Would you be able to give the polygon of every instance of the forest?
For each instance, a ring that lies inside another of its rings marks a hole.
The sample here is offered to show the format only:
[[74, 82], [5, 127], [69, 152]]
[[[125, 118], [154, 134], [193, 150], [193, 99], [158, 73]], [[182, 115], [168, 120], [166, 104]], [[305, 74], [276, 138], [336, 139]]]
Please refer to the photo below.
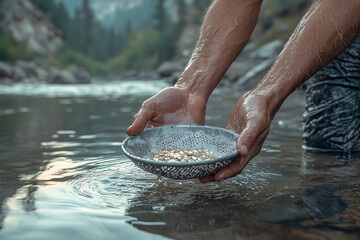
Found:
[[[157, 0], [155, 10], [150, 23], [146, 29], [137, 32], [133, 31], [131, 21], [126, 21], [126, 32], [121, 32], [114, 27], [104, 26], [101, 22], [96, 19], [94, 11], [91, 7], [91, 0], [82, 0], [81, 7], [76, 8], [75, 12], [72, 16], [62, 1], [48, 0], [31, 0], [35, 7], [43, 13], [48, 21], [52, 23], [59, 31], [62, 37], [64, 43], [61, 50], [58, 53], [55, 58], [45, 59], [41, 63], [61, 68], [65, 68], [71, 65], [79, 66], [84, 68], [94, 75], [120, 75], [132, 70], [149, 70], [157, 68], [160, 63], [173, 57], [176, 49], [176, 40], [179, 36], [185, 24], [185, 19], [187, 7], [184, 0], [176, 0], [176, 4], [175, 8], [179, 17], [175, 23], [166, 12], [164, 0]], [[11, 37], [9, 33], [3, 31], [0, 38], [0, 60], [33, 59], [36, 55], [28, 51], [22, 43], [15, 42]], [[203, 13], [211, 1], [195, 1], [191, 6]]]
[[[62, 39], [63, 43], [56, 55], [50, 58], [42, 58], [27, 48], [24, 43], [15, 41], [5, 27], [0, 28], [0, 61], [10, 62], [21, 59], [35, 61], [40, 65], [51, 66], [61, 69], [65, 69], [71, 66], [77, 66], [86, 70], [94, 76], [127, 75], [134, 72], [154, 70], [162, 63], [175, 57], [179, 57], [179, 39], [182, 35], [185, 28], [191, 26], [198, 31], [205, 13], [212, 0], [193, 1], [177, 0], [172, 1], [174, 11], [170, 12], [166, 0], [158, 0], [151, 2], [144, 2], [146, 7], [151, 6], [153, 11], [147, 23], [139, 29], [134, 27], [134, 22], [127, 20], [116, 25], [123, 25], [125, 30], [121, 30], [115, 25], [106, 25], [97, 18], [91, 0], [78, 0], [79, 4], [71, 14], [65, 5], [63, 0], [31, 0], [32, 4], [45, 16], [46, 20], [56, 28]], [[271, 0], [265, 3], [261, 12], [258, 25], [251, 40], [256, 48], [275, 39], [280, 39], [284, 41], [290, 36], [292, 30], [296, 25], [310, 1], [305, 0], [282, 1]], [[194, 35], [187, 47], [188, 51], [192, 49], [197, 41]], [[4, 10], [0, 14], [0, 23], [2, 18]], [[173, 15], [177, 16], [176, 20]]]

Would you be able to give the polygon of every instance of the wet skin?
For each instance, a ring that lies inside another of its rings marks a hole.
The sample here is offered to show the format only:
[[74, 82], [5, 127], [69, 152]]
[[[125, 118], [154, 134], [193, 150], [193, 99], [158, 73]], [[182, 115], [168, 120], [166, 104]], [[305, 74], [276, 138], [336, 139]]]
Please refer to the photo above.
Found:
[[[295, 89], [344, 50], [360, 31], [360, 0], [329, 0], [327, 1], [314, 1], [300, 22], [275, 62], [263, 79], [257, 86], [239, 99], [231, 115], [227, 128], [237, 132], [241, 135], [237, 141], [239, 157], [228, 167], [211, 176], [205, 177], [199, 180], [204, 183], [210, 181], [219, 181], [234, 176], [242, 171], [249, 161], [259, 153], [269, 131], [271, 122], [284, 101]], [[156, 95], [144, 102], [132, 125], [128, 128], [127, 133], [131, 135], [137, 134], [145, 128], [166, 124], [183, 123], [204, 124], [206, 105], [208, 98], [230, 65], [242, 50], [248, 41], [257, 21], [262, 1], [254, 0], [218, 0], [213, 2], [205, 18], [197, 45], [187, 66], [180, 78], [174, 87], [164, 89]]]

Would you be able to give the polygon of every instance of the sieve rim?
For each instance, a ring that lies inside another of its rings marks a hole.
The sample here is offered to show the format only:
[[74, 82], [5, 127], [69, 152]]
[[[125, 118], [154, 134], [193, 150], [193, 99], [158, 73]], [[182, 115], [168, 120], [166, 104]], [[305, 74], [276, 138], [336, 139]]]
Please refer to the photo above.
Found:
[[[126, 150], [126, 146], [128, 146], [128, 142], [140, 135], [154, 130], [154, 128], [150, 128], [144, 130], [138, 134], [133, 136], [128, 136], [122, 143], [121, 147], [125, 155], [132, 160], [146, 164], [161, 166], [175, 166], [179, 167], [184, 166], [188, 166], [207, 165], [226, 160], [233, 159], [239, 155], [236, 149], [233, 153], [217, 158], [209, 160], [200, 161], [192, 162], [170, 162], [156, 161], [139, 157], [131, 154]], [[201, 128], [214, 129], [226, 132], [232, 135], [237, 139], [239, 136], [239, 134], [233, 131], [219, 127], [202, 125], [183, 125], [167, 125], [156, 127], [156, 129], [163, 128]]]

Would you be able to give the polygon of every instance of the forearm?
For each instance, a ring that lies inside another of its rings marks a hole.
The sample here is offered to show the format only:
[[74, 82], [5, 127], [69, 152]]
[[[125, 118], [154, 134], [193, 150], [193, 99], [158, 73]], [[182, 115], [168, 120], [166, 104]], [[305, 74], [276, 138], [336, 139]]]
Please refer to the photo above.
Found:
[[247, 43], [256, 24], [261, 4], [261, 0], [216, 0], [210, 8], [203, 23], [199, 40], [191, 58], [187, 66], [176, 85], [176, 87], [186, 88], [191, 93], [202, 97], [207, 100], [212, 91], [217, 85], [228, 68]]
[[300, 85], [320, 69], [327, 64], [338, 55], [350, 44], [353, 39], [360, 31], [360, 0], [330, 0], [320, 1], [315, 1], [306, 14], [300, 22], [296, 29], [276, 61], [264, 78], [252, 93], [268, 97], [269, 109], [272, 117], [274, 116], [287, 96], [295, 90]]

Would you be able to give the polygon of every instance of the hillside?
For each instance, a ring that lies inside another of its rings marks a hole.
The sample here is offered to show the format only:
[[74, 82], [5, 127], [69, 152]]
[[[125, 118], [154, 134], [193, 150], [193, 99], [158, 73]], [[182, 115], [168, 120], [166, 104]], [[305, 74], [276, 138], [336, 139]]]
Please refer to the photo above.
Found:
[[[3, 10], [2, 29], [4, 33], [0, 38], [0, 60], [11, 61], [22, 59], [33, 59], [41, 65], [52, 66], [63, 69], [73, 66], [80, 66], [94, 75], [102, 76], [107, 75], [138, 75], [145, 71], [153, 71], [170, 60], [175, 60], [172, 66], [174, 70], [166, 75], [181, 71], [186, 63], [196, 43], [204, 14], [211, 1], [207, 0], [198, 1], [176, 0], [167, 1], [163, 0], [150, 1], [142, 0], [37, 0], [1, 0]], [[288, 38], [304, 13], [310, 1], [306, 0], [268, 0], [263, 3], [258, 23], [249, 43], [244, 52], [248, 54], [258, 49], [267, 43], [274, 42], [277, 51]], [[13, 6], [22, 6], [22, 9], [14, 9]], [[43, 60], [38, 61], [41, 55]]]

